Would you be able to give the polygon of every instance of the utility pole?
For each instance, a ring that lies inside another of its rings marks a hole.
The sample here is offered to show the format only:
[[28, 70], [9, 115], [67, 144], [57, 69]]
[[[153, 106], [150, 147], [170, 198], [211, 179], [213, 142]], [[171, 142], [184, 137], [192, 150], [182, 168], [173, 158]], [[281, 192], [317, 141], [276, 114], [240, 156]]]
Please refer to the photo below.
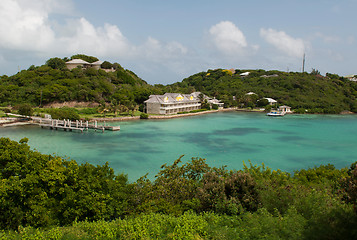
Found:
[[303, 55], [303, 62], [302, 67], [302, 71], [304, 74], [305, 62], [305, 52]]
[[40, 103], [40, 107], [42, 107], [42, 90], [41, 90]]

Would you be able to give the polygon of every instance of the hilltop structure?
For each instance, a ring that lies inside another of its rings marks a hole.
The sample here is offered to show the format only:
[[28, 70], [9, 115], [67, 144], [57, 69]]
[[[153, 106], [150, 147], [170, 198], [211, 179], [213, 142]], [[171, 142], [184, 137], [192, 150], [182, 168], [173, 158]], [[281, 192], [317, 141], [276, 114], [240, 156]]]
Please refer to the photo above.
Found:
[[70, 70], [71, 70], [78, 67], [85, 68], [83, 69], [89, 68], [93, 68], [97, 70], [101, 69], [101, 63], [102, 65], [103, 61], [99, 61], [99, 60], [95, 62], [91, 63], [88, 62], [81, 59], [74, 59], [67, 62], [66, 63], [67, 68]]
[[73, 59], [65, 63], [68, 69], [71, 70], [78, 67], [84, 69], [92, 68], [96, 70], [100, 70], [99, 69], [103, 70], [107, 72], [113, 72], [116, 70], [112, 67], [111, 69], [105, 69], [100, 66], [103, 64], [103, 63], [104, 62], [99, 60], [92, 63], [90, 63], [81, 59]]

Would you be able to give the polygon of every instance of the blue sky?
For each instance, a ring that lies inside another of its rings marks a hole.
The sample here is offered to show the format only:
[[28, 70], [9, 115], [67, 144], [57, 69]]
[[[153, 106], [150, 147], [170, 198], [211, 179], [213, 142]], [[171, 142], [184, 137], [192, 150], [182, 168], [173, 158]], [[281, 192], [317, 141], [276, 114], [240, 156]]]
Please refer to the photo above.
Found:
[[339, 1], [321, 0], [310, 1], [304, 0], [239, 1], [233, 0], [183, 0], [179, 1], [165, 0], [110, 0], [102, 1], [80, 0], [0, 0], [0, 75], [11, 75], [32, 65], [42, 65], [51, 57], [69, 57], [78, 53], [95, 56], [102, 60], [120, 63], [123, 67], [134, 71], [137, 75], [151, 84], [167, 84], [177, 82], [195, 73], [217, 68], [256, 69], [291, 71], [301, 71], [303, 53], [307, 54], [305, 70], [309, 72], [313, 69], [318, 69], [323, 75], [327, 72], [342, 75], [357, 74], [357, 23], [356, 18], [357, 0], [343, 0]]

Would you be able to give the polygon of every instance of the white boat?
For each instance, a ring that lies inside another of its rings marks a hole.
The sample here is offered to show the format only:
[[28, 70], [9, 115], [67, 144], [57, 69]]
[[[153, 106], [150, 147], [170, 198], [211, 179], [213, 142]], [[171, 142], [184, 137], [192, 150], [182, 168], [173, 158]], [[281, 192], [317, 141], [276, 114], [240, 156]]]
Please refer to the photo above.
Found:
[[268, 113], [267, 112], [267, 116], [284, 116], [285, 114], [285, 112], [276, 111], [272, 111]]

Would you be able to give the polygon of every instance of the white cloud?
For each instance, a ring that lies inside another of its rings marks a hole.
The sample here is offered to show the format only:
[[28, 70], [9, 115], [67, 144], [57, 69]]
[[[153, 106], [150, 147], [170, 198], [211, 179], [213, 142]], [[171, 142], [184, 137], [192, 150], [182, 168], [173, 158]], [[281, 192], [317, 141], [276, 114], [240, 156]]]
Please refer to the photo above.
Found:
[[150, 36], [144, 44], [144, 45], [138, 47], [136, 51], [138, 55], [144, 55], [146, 59], [151, 60], [157, 61], [161, 61], [169, 59], [173, 60], [181, 57], [187, 54], [188, 53], [188, 49], [186, 47], [179, 43], [174, 41], [172, 42], [166, 43], [162, 43], [158, 40], [154, 38], [151, 37]]
[[61, 46], [62, 53], [72, 54], [81, 52], [93, 54], [99, 56], [114, 56], [117, 54], [121, 54], [126, 56], [130, 55], [132, 48], [129, 42], [121, 32], [117, 26], [105, 23], [103, 27], [96, 27], [84, 18], [69, 21], [62, 31], [67, 33], [57, 39], [57, 45]]
[[235, 26], [232, 22], [228, 21], [223, 21], [215, 25], [210, 28], [209, 32], [212, 38], [214, 44], [216, 48], [225, 54], [235, 54], [239, 53], [245, 48], [248, 46], [246, 39], [244, 35], [237, 26]]
[[118, 26], [106, 23], [102, 26], [96, 27], [84, 17], [80, 18], [67, 18], [66, 23], [62, 25], [50, 19], [51, 13], [58, 13], [65, 14], [72, 11], [72, 0], [34, 0], [30, 1], [22, 0], [1, 0], [0, 5], [0, 16], [2, 16], [2, 21], [0, 21], [0, 49], [33, 52], [39, 56], [68, 55], [79, 53], [94, 55], [98, 57], [108, 57], [146, 59], [155, 59], [158, 61], [167, 61], [167, 59], [174, 59], [187, 53], [187, 48], [175, 41], [169, 42], [164, 44], [153, 38], [150, 38], [141, 45], [134, 45], [123, 35]]
[[[48, 23], [48, 13], [44, 9], [49, 10], [50, 6], [43, 4], [43, 8], [38, 9], [29, 7], [25, 4], [21, 5], [22, 1], [10, 0], [2, 0], [0, 4], [0, 16], [2, 16], [0, 23], [0, 46], [4, 48], [22, 50], [32, 49], [37, 50], [45, 48], [46, 49], [54, 40], [54, 33]], [[34, 1], [36, 7], [39, 5], [41, 1]]]
[[290, 36], [283, 31], [278, 31], [270, 28], [268, 29], [263, 29], [263, 27], [260, 31], [260, 36], [264, 39], [269, 43], [276, 47], [276, 48], [290, 56], [295, 57], [301, 57], [303, 54], [305, 50], [305, 45], [303, 40], [299, 38], [294, 38]]

